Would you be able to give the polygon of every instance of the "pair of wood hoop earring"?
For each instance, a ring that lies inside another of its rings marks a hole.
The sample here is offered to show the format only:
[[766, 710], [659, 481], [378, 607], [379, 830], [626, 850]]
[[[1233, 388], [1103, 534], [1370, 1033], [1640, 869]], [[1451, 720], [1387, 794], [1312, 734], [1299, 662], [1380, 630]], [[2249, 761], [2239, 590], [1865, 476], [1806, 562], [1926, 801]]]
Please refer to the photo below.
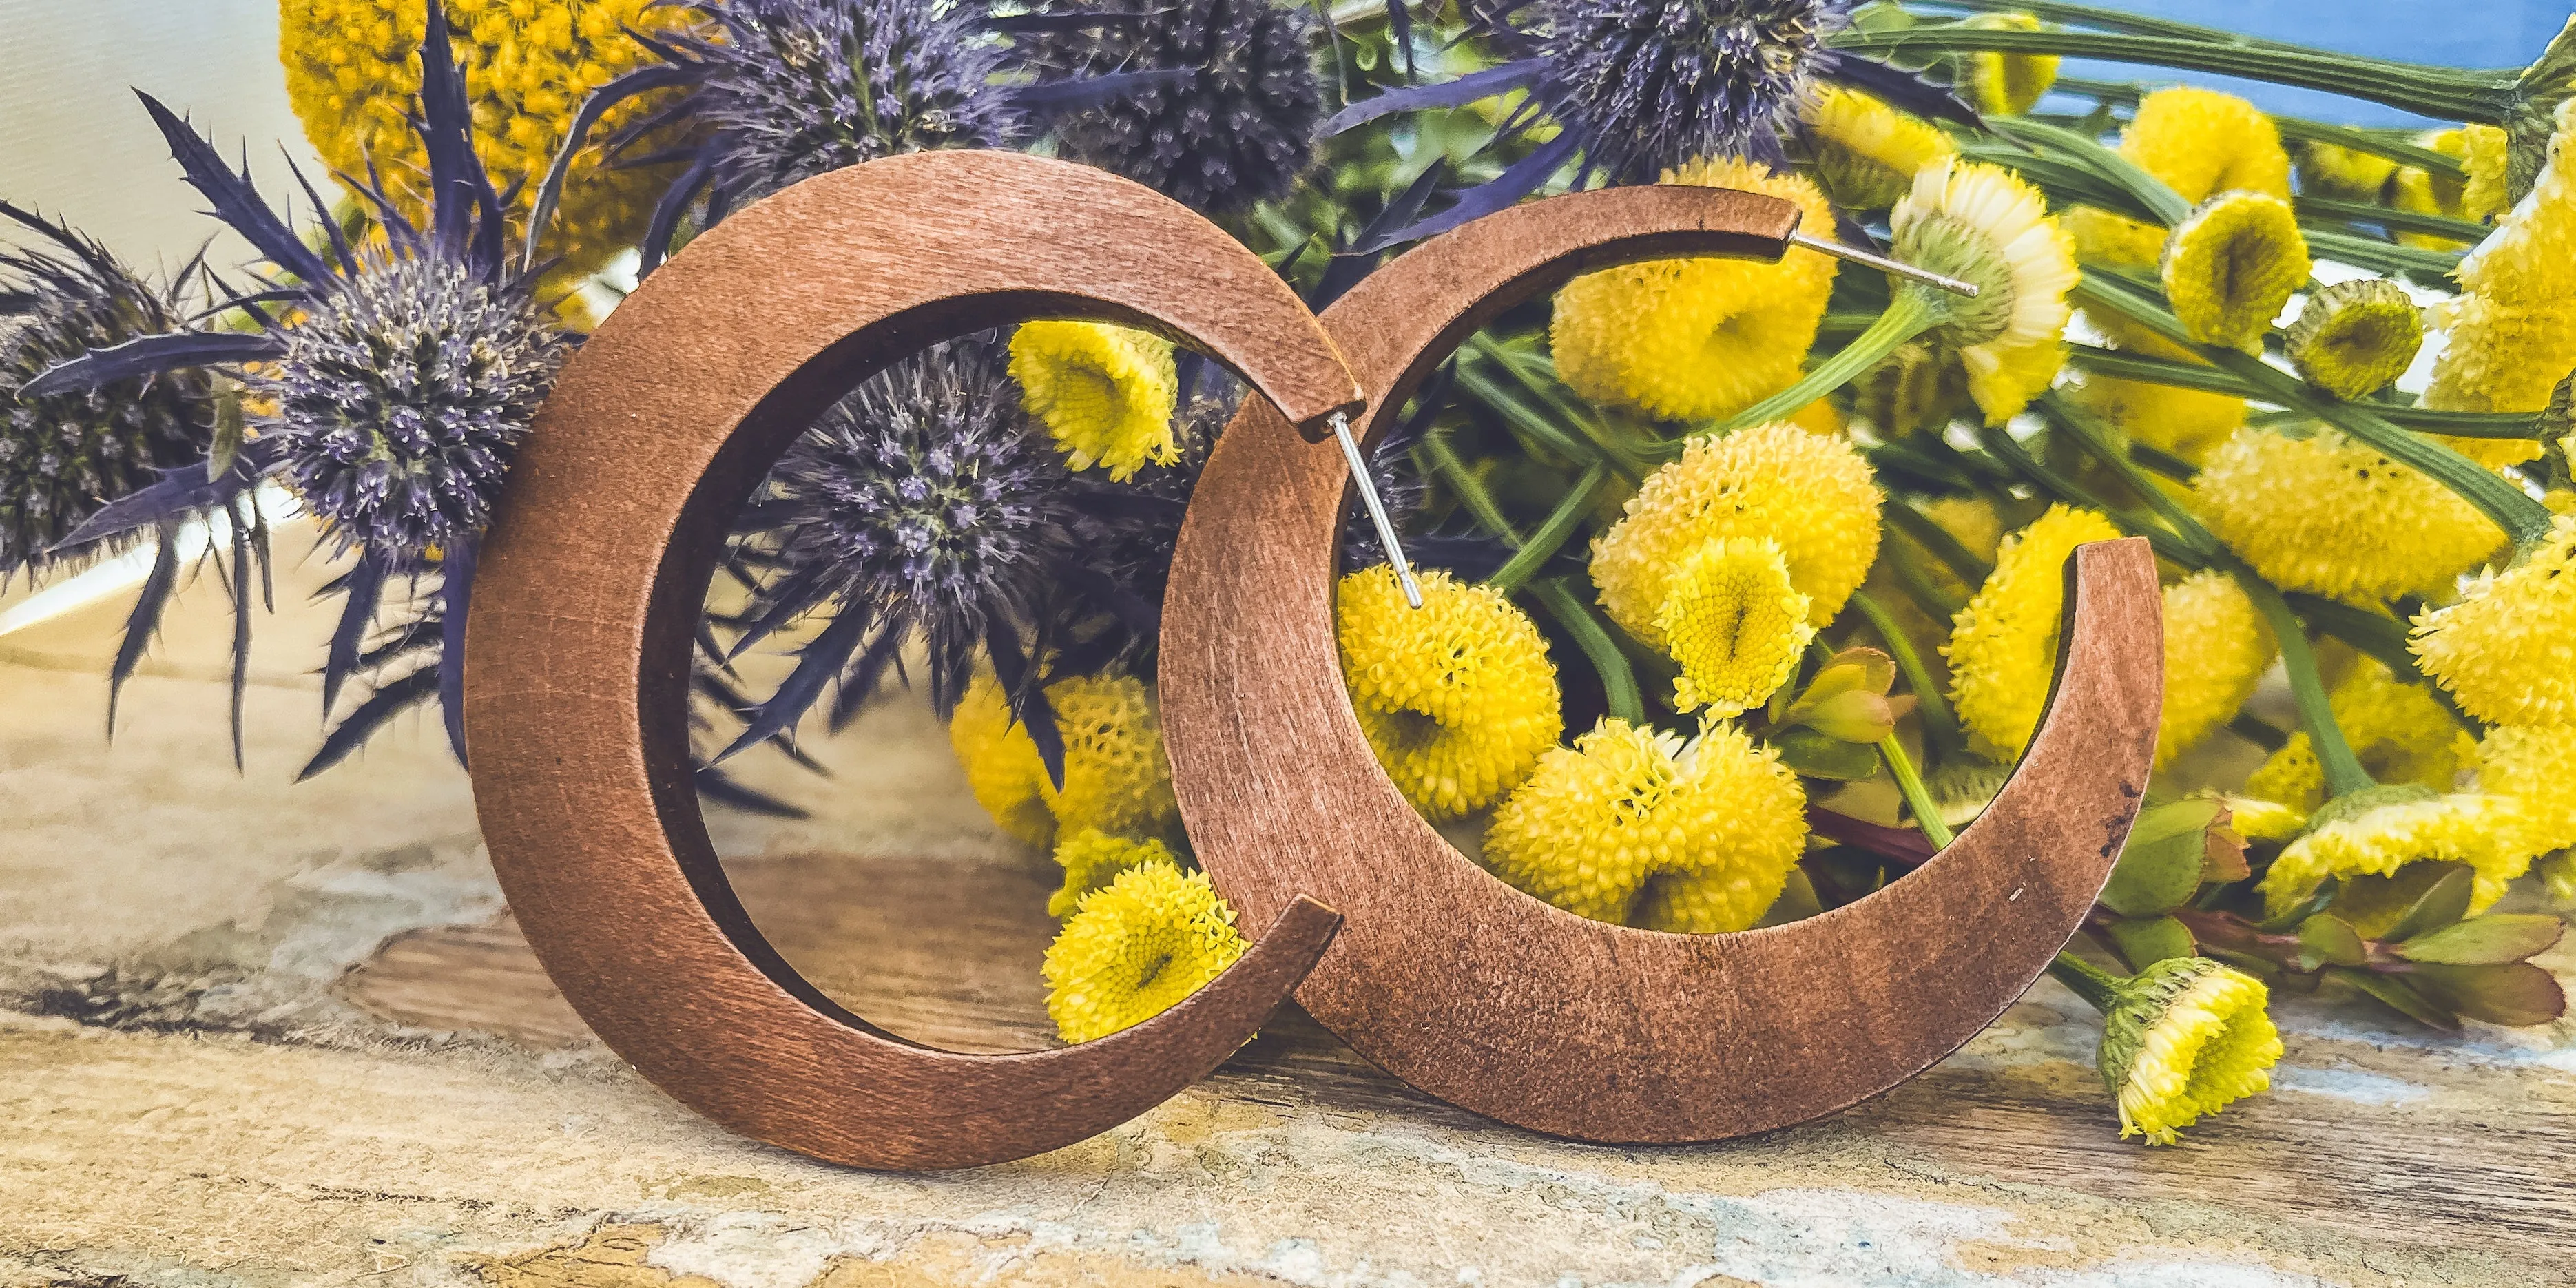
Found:
[[[1390, 1074], [1476, 1113], [1553, 1134], [1607, 1142], [1706, 1142], [1802, 1122], [1886, 1091], [1959, 1046], [2029, 986], [2090, 909], [2135, 815], [2151, 762], [2160, 696], [2161, 642], [2154, 560], [2136, 539], [2086, 546], [2075, 559], [2058, 682], [2030, 751], [1987, 813], [1911, 878], [1811, 920], [1736, 935], [1678, 936], [1589, 921], [1526, 897], [1470, 864], [1420, 819], [1374, 762], [1342, 687], [1330, 606], [1346, 464], [1318, 442], [1337, 411], [1373, 438], [1449, 350], [1496, 314], [1592, 268], [1681, 255], [1778, 259], [1798, 219], [1794, 206], [1754, 194], [1693, 187], [1625, 187], [1529, 203], [1477, 221], [1397, 257], [1317, 319], [1259, 259], [1187, 209], [1105, 172], [1011, 152], [912, 154], [825, 174], [734, 214], [650, 277], [569, 361], [521, 452], [484, 553], [467, 634], [466, 735], [484, 835], [506, 896], [551, 978], [603, 1041], [671, 1095], [733, 1131], [836, 1163], [944, 1169], [1016, 1159], [1075, 1142], [1136, 1116], [1217, 1067], [1289, 995]], [[685, 712], [694, 624], [732, 516], [793, 438], [858, 381], [935, 342], [1035, 317], [1091, 317], [1165, 331], [1222, 361], [1258, 393], [1222, 436], [1190, 506], [1167, 593], [1159, 681], [1176, 794], [1197, 856], [1258, 938], [1240, 962], [1182, 1004], [1134, 1028], [1080, 1046], [1000, 1056], [941, 1052], [881, 1031], [824, 997], [766, 942], [731, 892], [698, 813]]]

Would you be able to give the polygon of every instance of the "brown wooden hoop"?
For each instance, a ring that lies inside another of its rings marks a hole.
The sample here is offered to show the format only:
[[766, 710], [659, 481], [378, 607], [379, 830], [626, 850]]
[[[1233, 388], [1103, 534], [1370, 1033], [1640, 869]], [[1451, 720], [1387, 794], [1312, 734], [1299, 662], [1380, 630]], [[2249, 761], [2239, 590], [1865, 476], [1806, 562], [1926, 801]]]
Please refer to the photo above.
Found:
[[[2151, 765], [2161, 696], [2161, 621], [2154, 558], [2140, 539], [2089, 545], [2077, 553], [2065, 649], [2048, 712], [2024, 759], [1987, 812], [1918, 872], [1856, 903], [1786, 926], [1722, 936], [1669, 935], [1582, 919], [1517, 892], [1471, 864], [1415, 813], [1376, 764], [1355, 719], [1338, 664], [1331, 593], [1347, 470], [1339, 456], [1307, 451], [1273, 410], [1249, 404], [1224, 435], [1196, 489], [1168, 589], [1158, 677], [1176, 792], [1195, 849], [1225, 897], [1256, 924], [1309, 892], [1345, 913], [1348, 925], [1296, 992], [1307, 1009], [1369, 1059], [1426, 1092], [1496, 1119], [1555, 1134], [1608, 1142], [1704, 1142], [1782, 1127], [1845, 1108], [1910, 1078], [1981, 1030], [2033, 982], [2092, 907], [2134, 819]], [[1679, 186], [1611, 189], [1516, 206], [1413, 249], [1367, 279], [1323, 315], [1368, 392], [1364, 430], [1375, 437], [1445, 354], [1496, 313], [1595, 266], [1688, 254], [1779, 257], [1798, 217], [1791, 205], [1751, 194]]]
[[1094, 317], [1156, 327], [1196, 341], [1312, 434], [1358, 399], [1351, 376], [1315, 318], [1259, 259], [1184, 207], [1098, 170], [1011, 153], [957, 151], [902, 156], [816, 177], [735, 214], [656, 272], [569, 361], [520, 453], [482, 560], [467, 631], [466, 733], [484, 836], [505, 893], [552, 980], [606, 1043], [676, 1099], [740, 1133], [831, 1161], [872, 1167], [947, 1168], [1014, 1159], [1080, 1140], [1133, 1117], [1210, 1071], [1252, 1034], [1329, 942], [1339, 918], [1310, 899], [1276, 900], [1258, 922], [1271, 927], [1231, 970], [1149, 1023], [1076, 1047], [1013, 1055], [967, 1055], [924, 1048], [870, 1027], [807, 984], [761, 936], [735, 899], [705, 833], [690, 770], [685, 708], [694, 626], [730, 517], [796, 434], [845, 391], [896, 358], [942, 340], [1030, 317]]

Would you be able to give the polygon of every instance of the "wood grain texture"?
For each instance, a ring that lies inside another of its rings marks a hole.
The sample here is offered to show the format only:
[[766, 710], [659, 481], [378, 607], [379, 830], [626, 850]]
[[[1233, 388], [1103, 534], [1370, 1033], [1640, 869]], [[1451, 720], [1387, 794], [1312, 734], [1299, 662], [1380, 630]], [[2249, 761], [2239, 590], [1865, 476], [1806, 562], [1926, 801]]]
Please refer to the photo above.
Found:
[[1127, 1120], [1210, 1070], [1249, 1035], [1330, 940], [1337, 917], [1309, 900], [1274, 906], [1253, 949], [1208, 988], [1148, 1023], [1078, 1048], [1008, 1055], [946, 1053], [897, 1040], [837, 1006], [794, 971], [745, 916], [708, 844], [690, 771], [685, 706], [694, 625], [730, 518], [793, 437], [858, 381], [930, 343], [1030, 317], [1096, 317], [1169, 329], [1233, 367], [1287, 417], [1309, 425], [1355, 401], [1353, 380], [1318, 323], [1270, 269], [1208, 222], [1148, 189], [1089, 168], [1011, 153], [956, 151], [903, 156], [818, 176], [730, 216], [646, 281], [568, 362], [518, 458], [482, 560], [467, 636], [466, 734], [482, 824], [499, 879], [551, 978], [606, 1043], [678, 1100], [743, 1134], [836, 1162], [879, 1167], [948, 1168], [1019, 1158], [1081, 1139]]
[[[2090, 908], [2129, 829], [2148, 778], [2161, 695], [2161, 625], [2154, 560], [2142, 540], [2103, 543], [2080, 551], [2059, 686], [2027, 756], [1987, 813], [1923, 869], [1867, 899], [1791, 925], [1719, 937], [1664, 934], [1582, 919], [1512, 889], [1466, 860], [1414, 812], [1371, 758], [1339, 673], [1332, 614], [1333, 573], [1347, 471], [1338, 457], [1308, 452], [1273, 411], [1248, 405], [1220, 441], [1194, 498], [1168, 588], [1160, 666], [1164, 726], [1179, 802], [1197, 852], [1221, 891], [1255, 923], [1308, 892], [1345, 913], [1347, 926], [1296, 994], [1307, 1010], [1366, 1057], [1424, 1091], [1486, 1116], [1556, 1134], [1606, 1142], [1699, 1142], [1779, 1128], [1851, 1106], [1918, 1073], [1980, 1031], [2031, 984]], [[1787, 204], [1745, 193], [1651, 186], [1569, 196], [1517, 207], [1422, 245], [1364, 281], [1324, 316], [1368, 391], [1365, 431], [1379, 434], [1428, 372], [1482, 320], [1589, 267], [1678, 254], [1779, 256], [1797, 215]]]

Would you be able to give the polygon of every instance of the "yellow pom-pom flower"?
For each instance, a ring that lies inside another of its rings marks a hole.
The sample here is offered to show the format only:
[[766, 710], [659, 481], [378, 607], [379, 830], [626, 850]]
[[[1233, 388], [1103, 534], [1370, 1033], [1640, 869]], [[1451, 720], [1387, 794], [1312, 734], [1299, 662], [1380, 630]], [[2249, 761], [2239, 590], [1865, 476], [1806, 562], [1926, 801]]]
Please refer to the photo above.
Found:
[[[1776, 264], [1717, 258], [1654, 261], [1584, 274], [1557, 294], [1550, 338], [1558, 374], [1575, 392], [1596, 403], [1675, 420], [1722, 419], [1790, 386], [1796, 380], [1824, 313], [1835, 273], [1835, 261], [1815, 252], [1793, 248]], [[1793, 174], [1775, 174], [1755, 161], [1725, 160], [1695, 163], [1665, 175], [1664, 182], [1743, 189], [1789, 200], [1801, 208], [1805, 227], [1831, 227], [1832, 209], [1811, 181]]]
[[1152, 692], [1136, 677], [1106, 674], [1060, 680], [1045, 690], [1065, 746], [1063, 788], [1053, 785], [1033, 740], [1015, 720], [999, 684], [987, 672], [970, 685], [950, 719], [950, 739], [977, 799], [1005, 832], [1036, 848], [1050, 848], [1058, 837], [1088, 828], [1115, 835], [1143, 838], [1178, 834], [1178, 814]]
[[2399, 167], [2396, 162], [2385, 157], [2329, 144], [2310, 142], [2302, 145], [2295, 161], [2302, 191], [2337, 198], [2375, 200], [2383, 193]]
[[1951, 694], [1956, 711], [1969, 730], [2008, 762], [2018, 757], [2037, 728], [2053, 680], [2064, 604], [2063, 566], [2079, 544], [2119, 538], [2121, 532], [2099, 513], [2055, 505], [2028, 527], [2001, 542], [1994, 571], [1956, 619], [1946, 653], [1952, 673]]
[[2290, 163], [2274, 122], [2244, 98], [2196, 87], [2172, 87], [2145, 95], [2122, 136], [2118, 151], [2196, 205], [2223, 191], [2244, 190], [2287, 200], [2290, 195]]
[[2209, 529], [2264, 577], [2280, 587], [2355, 602], [2376, 601], [2439, 587], [2496, 553], [2506, 540], [2503, 531], [2448, 487], [2329, 428], [2304, 437], [2249, 429], [2237, 433], [2209, 455], [2194, 483], [2200, 512]]
[[1733, 725], [1712, 725], [1687, 746], [1678, 737], [1612, 720], [1542, 758], [1536, 773], [1499, 807], [1485, 841], [1484, 861], [1502, 880], [1546, 902], [1586, 917], [1682, 933], [1719, 933], [1749, 928], [1774, 904], [1805, 845], [1804, 794], [1795, 776]]
[[2180, 1129], [2270, 1086], [2269, 1073], [2284, 1049], [2267, 1009], [2268, 993], [2261, 981], [2210, 959], [2168, 958], [2115, 985], [2098, 1059], [2100, 1073], [2118, 1105], [2123, 1137], [2142, 1135], [2150, 1144], [2174, 1144]]
[[2203, 571], [2165, 588], [2162, 594], [2164, 633], [2164, 698], [2155, 763], [2160, 768], [2235, 716], [2252, 694], [2275, 654], [2275, 644], [2263, 616], [2233, 577], [2218, 571]]
[[1009, 372], [1022, 388], [1024, 408], [1047, 428], [1075, 471], [1104, 466], [1114, 480], [1126, 480], [1147, 463], [1170, 464], [1178, 458], [1175, 410], [1177, 391], [1176, 366], [1172, 342], [1148, 332], [1085, 321], [1040, 321], [1021, 325], [1010, 343]]
[[2494, 298], [2529, 304], [2576, 295], [2576, 99], [2569, 99], [2555, 108], [2555, 128], [2531, 191], [2461, 263], [2455, 276], [2468, 291]]
[[1809, 599], [1794, 588], [1780, 546], [1768, 537], [1710, 540], [1686, 555], [1672, 574], [1656, 625], [1681, 673], [1675, 683], [1675, 709], [1687, 713], [1705, 706], [1709, 718], [1729, 718], [1762, 703], [1791, 678], [1815, 628], [1808, 623]]
[[1522, 781], [1562, 733], [1561, 695], [1544, 641], [1527, 615], [1491, 586], [1460, 582], [1442, 570], [1426, 570], [1419, 579], [1425, 606], [1409, 608], [1392, 569], [1381, 565], [1345, 575], [1338, 586], [1336, 608], [1340, 658], [1355, 712], [1376, 757], [1409, 802], [1433, 822], [1455, 819], [1485, 808]]
[[[1957, 541], [1968, 554], [1991, 563], [2004, 535], [2003, 521], [1991, 503], [1979, 498], [1947, 496], [1933, 499], [1920, 507], [1925, 517]], [[1961, 579], [1948, 563], [1897, 530], [1892, 537], [1919, 571], [1948, 599], [1964, 603], [1977, 589]]]
[[1975, 300], [1940, 299], [1942, 321], [1928, 333], [1938, 347], [1957, 354], [1967, 370], [1968, 393], [1994, 425], [2010, 419], [2051, 382], [2062, 361], [2064, 327], [2071, 313], [2065, 298], [2078, 279], [2073, 240], [2048, 213], [2040, 191], [2000, 167], [1942, 157], [1917, 172], [1913, 190], [1890, 213], [1893, 239], [1898, 258], [1974, 282], [1981, 290]]
[[2285, 846], [2259, 883], [2269, 917], [2286, 915], [2329, 877], [2389, 876], [2413, 862], [2459, 862], [2473, 869], [2472, 912], [2482, 912], [2503, 895], [2507, 883], [2526, 872], [2535, 854], [2522, 844], [2527, 831], [2518, 800], [2484, 793], [2440, 793], [2410, 784], [2367, 788], [2330, 801], [2311, 816], [2306, 832]]
[[1091, 827], [1070, 833], [1056, 845], [1054, 857], [1065, 873], [1061, 888], [1049, 897], [1048, 914], [1061, 920], [1072, 916], [1085, 896], [1110, 884], [1120, 874], [1134, 867], [1157, 863], [1177, 867], [1177, 858], [1161, 840], [1114, 836]]
[[2491, 125], [2472, 123], [2463, 128], [2466, 178], [2461, 190], [2460, 217], [2472, 222], [2484, 222], [2501, 214], [2512, 205], [2508, 193], [2509, 144], [2507, 131]]
[[[2475, 755], [2475, 742], [2424, 684], [2402, 681], [2376, 660], [2363, 658], [2331, 690], [2330, 707], [2338, 727], [2365, 770], [2378, 782], [2419, 786], [2439, 792], [2452, 791]], [[2323, 803], [2324, 775], [2306, 732], [2300, 731], [2261, 765], [2244, 785], [2249, 793], [2311, 812]]]
[[[509, 202], [513, 236], [523, 237], [529, 208], [580, 107], [594, 89], [656, 58], [628, 33], [672, 30], [691, 21], [686, 9], [645, 0], [568, 0], [540, 5], [521, 0], [444, 0], [455, 49], [472, 99], [475, 151]], [[313, 146], [334, 173], [364, 179], [372, 168], [410, 218], [426, 225], [428, 158], [410, 122], [422, 83], [418, 50], [426, 31], [426, 10], [420, 0], [279, 0], [279, 43], [290, 103]], [[575, 159], [541, 251], [562, 261], [548, 285], [567, 288], [600, 269], [640, 237], [672, 173], [668, 167], [617, 165], [596, 142]], [[650, 94], [614, 107], [591, 133], [593, 140], [610, 139], [656, 110], [664, 100]], [[631, 156], [653, 151], [648, 139]]]
[[[2030, 110], [2054, 85], [2061, 60], [2055, 55], [1980, 50], [1969, 55], [1965, 85], [1978, 112], [1989, 115], [2020, 115]], [[2039, 20], [2031, 14], [2018, 12], [1976, 14], [1962, 24], [1967, 28], [2035, 32], [2043, 29]]]
[[2576, 725], [2506, 726], [2493, 727], [2477, 747], [2478, 790], [2515, 799], [2525, 830], [2521, 846], [2536, 853], [2576, 847]]
[[2286, 335], [2286, 351], [2298, 373], [2310, 383], [2343, 399], [2360, 399], [2390, 384], [2412, 365], [2424, 338], [2423, 314], [2401, 286], [2385, 279], [2361, 278], [2334, 284], [2312, 294]]
[[2248, 412], [2245, 400], [2227, 395], [2088, 373], [2081, 384], [2065, 394], [2071, 401], [2125, 434], [2128, 438], [2194, 464], [2200, 464], [2213, 448], [2243, 426]]
[[1139, 1024], [1184, 1000], [1239, 959], [1249, 945], [1235, 928], [1235, 913], [1213, 890], [1204, 873], [1184, 873], [1172, 864], [1154, 862], [1125, 870], [1104, 888], [1087, 894], [1043, 957], [1042, 976], [1049, 988], [1047, 1010], [1064, 1042], [1091, 1041]]
[[2523, 561], [2501, 573], [2484, 573], [2465, 589], [2459, 602], [2417, 617], [2410, 643], [2426, 674], [2453, 693], [2462, 709], [2479, 720], [2497, 725], [2551, 725], [2576, 723], [2576, 518], [2556, 517], [2549, 537]]
[[[2433, 173], [2411, 165], [2400, 168], [2389, 188], [2388, 203], [2396, 209], [2457, 219], [2468, 219], [2464, 206], [2465, 183], [2462, 178]], [[2460, 129], [2427, 132], [2414, 140], [2416, 145], [2458, 160], [2465, 160], [2468, 150], [2467, 136]], [[2395, 235], [2401, 243], [2423, 249], [2456, 250], [2462, 243], [2456, 239], [2432, 233], [2401, 231]]]
[[2209, 199], [2171, 231], [2159, 269], [2174, 312], [2192, 338], [2199, 343], [2259, 350], [2261, 340], [2288, 301], [2310, 276], [2311, 263], [2295, 212], [2286, 200], [2261, 193], [2232, 189]]
[[1955, 153], [1955, 145], [1940, 130], [1900, 112], [1872, 96], [1837, 86], [1825, 85], [1802, 113], [1810, 138], [1815, 169], [1826, 193], [1837, 205], [1860, 210], [1888, 209], [1910, 190], [1913, 175], [1932, 160]]
[[[2448, 339], [2422, 404], [2437, 410], [2534, 413], [2548, 408], [2555, 388], [2576, 365], [2576, 145], [2576, 99], [2557, 108], [2557, 127], [2532, 190], [2461, 264], [2455, 274], [2467, 291], [2439, 311]], [[2541, 456], [2541, 444], [2533, 440], [2444, 438], [2445, 442], [2489, 467], [2522, 463]]]
[[1624, 517], [1593, 542], [1591, 570], [1604, 609], [1615, 622], [1652, 648], [1667, 647], [1657, 620], [1674, 574], [1685, 556], [1711, 540], [1768, 537], [1783, 551], [1794, 587], [1811, 600], [1807, 620], [1817, 627], [1829, 623], [1865, 578], [1880, 543], [1879, 507], [1884, 498], [1866, 462], [1848, 442], [1809, 434], [1790, 423], [1772, 423], [1721, 436], [1690, 439], [1682, 455], [1651, 474], [1625, 506]]

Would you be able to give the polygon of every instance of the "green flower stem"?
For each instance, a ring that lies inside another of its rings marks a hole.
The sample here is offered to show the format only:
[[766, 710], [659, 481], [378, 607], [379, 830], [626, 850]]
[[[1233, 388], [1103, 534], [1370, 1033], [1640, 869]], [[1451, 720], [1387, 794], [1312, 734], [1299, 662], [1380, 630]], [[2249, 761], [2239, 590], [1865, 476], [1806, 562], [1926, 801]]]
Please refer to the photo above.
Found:
[[2302, 230], [2311, 257], [2344, 263], [2385, 274], [2403, 274], [2418, 278], [2423, 285], [2450, 287], [2451, 275], [2460, 263], [2464, 252], [2448, 252], [2421, 248], [2352, 233], [2309, 227]]
[[2347, 223], [2376, 224], [2391, 231], [2427, 234], [2472, 244], [2480, 242], [2494, 230], [2485, 225], [2431, 213], [2404, 210], [2371, 203], [2304, 195], [2295, 198], [2294, 207], [2302, 219], [2332, 220]]
[[1543, 567], [1572, 535], [1587, 512], [1608, 471], [1605, 463], [1597, 462], [1590, 466], [1531, 537], [1486, 582], [1507, 594], [1517, 591]]
[[2050, 151], [2084, 168], [2100, 182], [2110, 184], [2158, 223], [2168, 227], [2182, 223], [2191, 214], [2192, 204], [2130, 159], [2101, 144], [2097, 138], [2066, 128], [2024, 119], [1998, 117], [1991, 124], [1998, 134], [2048, 155]]
[[1946, 754], [1963, 745], [1962, 733], [1955, 716], [1909, 636], [1899, 626], [1892, 614], [1865, 591], [1855, 591], [1848, 602], [1862, 613], [1886, 645], [1916, 700], [1926, 738], [1936, 752]]
[[[1643, 703], [1633, 669], [1604, 625], [1560, 579], [1550, 579], [1531, 586], [1530, 593], [1559, 621], [1597, 672], [1603, 686], [1608, 714], [1635, 724], [1645, 723]], [[1443, 480], [1482, 527], [1517, 550], [1523, 540], [1485, 488], [1470, 473], [1441, 434], [1427, 435], [1416, 449], [1430, 472]]]
[[[2333, 54], [2285, 43], [2256, 40], [2215, 30], [2189, 36], [2127, 32], [1986, 29], [1944, 26], [1841, 33], [1830, 42], [1834, 48], [1871, 57], [1916, 59], [1982, 52], [2052, 55], [2193, 70], [2324, 91], [2438, 118], [2504, 125], [2511, 120], [2522, 99], [2517, 73], [2465, 71], [2351, 55]], [[2041, 10], [2083, 7], [2016, 3], [2010, 7], [2047, 17]]]
[[[2383, 158], [2446, 178], [2465, 179], [2465, 166], [2460, 159], [2414, 144], [2410, 133], [2400, 130], [2376, 130], [2322, 122], [2300, 117], [2274, 115], [2272, 119], [2284, 141], [2327, 144]], [[2054, 90], [2094, 98], [2104, 103], [2135, 106], [2153, 87], [2131, 82], [2115, 82], [2061, 75], [2054, 83]]]
[[1981, 584], [1993, 571], [1993, 563], [1974, 554], [1947, 531], [1941, 528], [1918, 510], [1899, 501], [1890, 503], [1881, 511], [1886, 521], [1938, 559], [1963, 583], [1973, 587]]
[[2221, 557], [2226, 547], [2174, 498], [2151, 480], [2113, 444], [2109, 432], [2087, 413], [2075, 407], [2053, 390], [2038, 399], [2042, 411], [2074, 437], [2078, 445], [2109, 469], [2145, 501], [2170, 529], [2210, 561]]
[[1644, 453], [1653, 442], [1631, 435], [1624, 438], [1585, 409], [1577, 407], [1566, 398], [1551, 361], [1534, 353], [1517, 351], [1481, 334], [1468, 340], [1467, 351], [1503, 370], [1540, 405], [1541, 411], [1553, 413], [1557, 426], [1568, 425], [1606, 454], [1612, 466], [1631, 482], [1641, 482], [1646, 469]]
[[1559, 426], [1542, 409], [1532, 404], [1519, 390], [1506, 387], [1487, 363], [1472, 360], [1463, 353], [1457, 365], [1457, 384], [1461, 390], [1496, 411], [1508, 427], [1562, 459], [1587, 464], [1606, 459], [1602, 450], [1590, 441]]
[[2323, 772], [2326, 799], [2335, 799], [2351, 792], [2378, 786], [2352, 750], [2333, 714], [2330, 699], [2302, 623], [2271, 584], [2241, 567], [2229, 570], [2266, 618], [2273, 632], [2301, 720]]
[[2462, 711], [2450, 690], [2432, 682], [2423, 672], [2409, 645], [2407, 624], [2397, 618], [2314, 596], [2289, 591], [2282, 596], [2296, 614], [2313, 627], [2344, 642], [2387, 667], [2396, 678], [2411, 683], [2419, 683], [2463, 729], [2482, 737], [2489, 727]]
[[[1932, 289], [1908, 284], [1894, 291], [1888, 310], [1841, 350], [1817, 364], [1792, 386], [1743, 410], [1705, 433], [1718, 434], [1782, 419], [1865, 373], [1901, 346], [1938, 324], [1946, 314], [1946, 306]], [[1686, 438], [1667, 446], [1666, 453], [1677, 457]]]
[[2049, 973], [2075, 992], [2098, 1011], [2108, 1016], [2119, 1003], [2121, 979], [2068, 952], [2061, 950], [2048, 967]]
[[1918, 826], [1937, 852], [1951, 844], [1955, 836], [1941, 817], [1937, 806], [1897, 735], [1891, 734], [1879, 742], [1878, 746], [1902, 795]]
[[[2119, 379], [2170, 386], [2249, 399], [2269, 400], [2271, 392], [2234, 374], [2210, 366], [2182, 362], [2084, 344], [2069, 345], [2070, 362], [2084, 370]], [[2437, 411], [2419, 407], [2367, 404], [2367, 411], [2405, 429], [2464, 437], [2496, 439], [2541, 439], [2551, 436], [2534, 414]], [[2257, 429], [2274, 422], [2288, 423], [2311, 419], [2305, 413], [2279, 413], [2268, 419], [2249, 420]]]
[[2546, 538], [2554, 521], [2551, 511], [2506, 480], [2439, 442], [2416, 436], [2360, 404], [2342, 402], [2317, 393], [2298, 378], [2240, 350], [2194, 344], [2168, 309], [2140, 296], [2135, 288], [2113, 277], [2087, 273], [2070, 295], [2081, 307], [2112, 311], [2146, 326], [2241, 379], [2267, 400], [2325, 421], [2384, 454], [2441, 482], [2497, 524], [2514, 542], [2517, 558]]

